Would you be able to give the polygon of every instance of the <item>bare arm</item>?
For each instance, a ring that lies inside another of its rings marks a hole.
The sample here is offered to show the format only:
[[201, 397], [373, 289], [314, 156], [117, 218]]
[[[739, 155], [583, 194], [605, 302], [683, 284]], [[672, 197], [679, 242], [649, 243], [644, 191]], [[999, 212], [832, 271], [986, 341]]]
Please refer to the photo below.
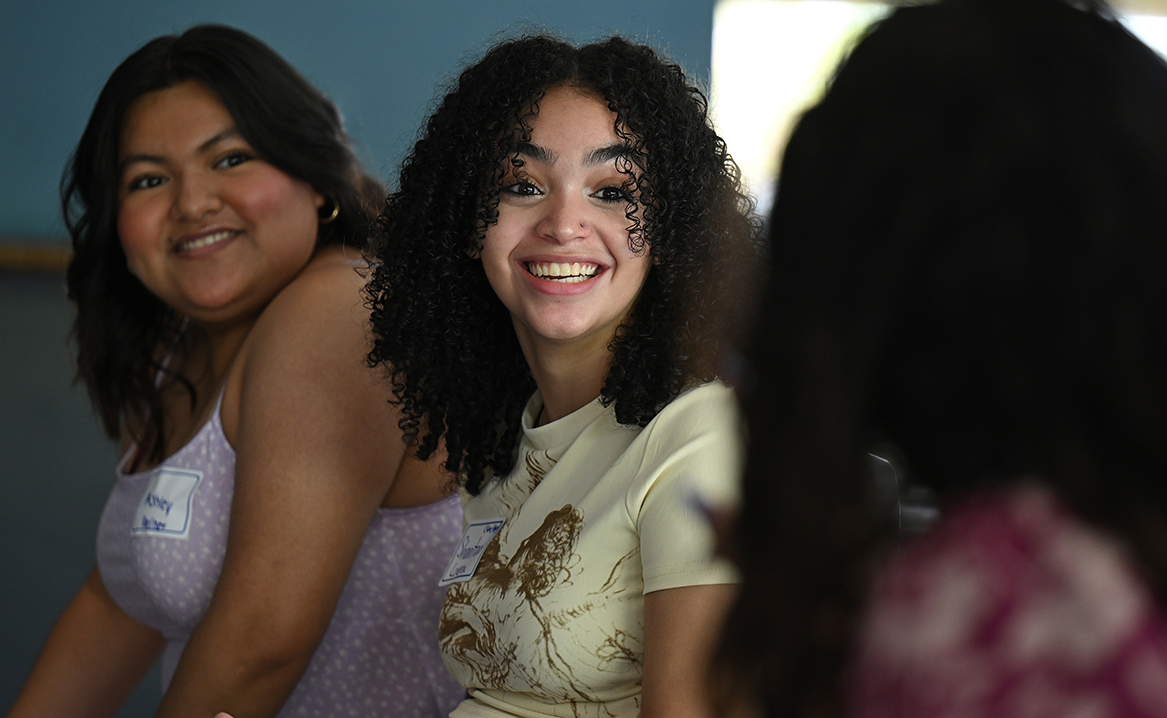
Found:
[[160, 633], [135, 622], [110, 598], [95, 568], [56, 623], [21, 692], [7, 718], [94, 718], [113, 715], [134, 690], [166, 644]]
[[737, 590], [733, 583], [682, 587], [651, 592], [645, 595], [645, 634], [641, 715], [645, 718], [670, 718], [709, 717], [711, 713], [706, 687], [707, 663], [715, 645], [726, 612]]
[[[207, 613], [192, 636], [158, 715], [167, 718], [186, 716], [206, 718], [224, 710], [239, 718], [274, 716], [297, 684], [327, 627], [369, 523], [392, 484], [405, 452], [386, 388], [364, 363], [366, 316], [358, 295], [359, 279], [346, 262], [311, 267], [273, 301], [256, 324], [240, 357], [238, 406], [236, 478], [227, 550], [221, 575]], [[230, 418], [226, 399], [223, 423], [230, 437]]]

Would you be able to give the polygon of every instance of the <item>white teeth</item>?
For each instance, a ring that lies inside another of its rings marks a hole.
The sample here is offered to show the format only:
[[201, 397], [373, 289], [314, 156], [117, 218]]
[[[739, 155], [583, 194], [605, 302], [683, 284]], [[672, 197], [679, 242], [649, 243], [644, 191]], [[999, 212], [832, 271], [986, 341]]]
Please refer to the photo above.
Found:
[[232, 236], [233, 231], [225, 230], [179, 244], [175, 250], [180, 252], [189, 251], [213, 245], [227, 239]]
[[599, 265], [588, 263], [562, 263], [545, 262], [541, 263], [527, 263], [527, 269], [532, 275], [540, 278], [567, 283], [577, 283], [589, 279], [597, 273]]

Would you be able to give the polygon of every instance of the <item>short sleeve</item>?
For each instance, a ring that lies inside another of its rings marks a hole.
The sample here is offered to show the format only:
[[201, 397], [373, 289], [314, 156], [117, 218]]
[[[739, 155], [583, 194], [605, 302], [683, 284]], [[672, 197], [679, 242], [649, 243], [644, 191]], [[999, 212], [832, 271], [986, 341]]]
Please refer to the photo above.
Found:
[[676, 587], [738, 582], [737, 571], [728, 560], [714, 556], [715, 538], [703, 507], [731, 507], [737, 504], [744, 449], [742, 425], [736, 400], [730, 390], [721, 383], [712, 383], [691, 390], [676, 398], [646, 429], [645, 453], [639, 475], [645, 483], [636, 518], [640, 539], [645, 593]]

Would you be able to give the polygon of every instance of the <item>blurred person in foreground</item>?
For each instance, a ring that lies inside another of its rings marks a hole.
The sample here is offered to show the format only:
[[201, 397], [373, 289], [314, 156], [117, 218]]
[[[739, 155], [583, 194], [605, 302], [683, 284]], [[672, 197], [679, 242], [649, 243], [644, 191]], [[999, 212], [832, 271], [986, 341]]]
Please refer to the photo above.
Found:
[[[728, 623], [713, 681], [728, 714], [757, 716], [1163, 716], [1167, 705], [1167, 345], [1167, 65], [1123, 27], [1102, 3], [1053, 0], [945, 0], [896, 10], [868, 31], [837, 72], [824, 99], [802, 117], [785, 152], [772, 220], [770, 276], [748, 354], [753, 382], [746, 400], [751, 439], [743, 503], [732, 548], [743, 570], [743, 588]], [[908, 475], [936, 491], [943, 517], [929, 532], [902, 540], [872, 508], [868, 451], [895, 455]]]

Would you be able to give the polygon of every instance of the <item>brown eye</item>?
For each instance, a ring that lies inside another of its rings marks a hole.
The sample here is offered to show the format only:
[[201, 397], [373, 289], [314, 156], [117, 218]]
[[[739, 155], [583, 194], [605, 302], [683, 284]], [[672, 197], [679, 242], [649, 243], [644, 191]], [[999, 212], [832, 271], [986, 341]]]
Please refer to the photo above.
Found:
[[631, 201], [631, 197], [627, 191], [622, 187], [618, 186], [608, 186], [602, 188], [593, 195], [598, 199], [604, 202], [610, 203], [621, 202], [628, 203]]
[[224, 157], [216, 163], [215, 168], [229, 168], [237, 166], [246, 162], [252, 159], [250, 155], [240, 152], [234, 152]]
[[510, 194], [521, 196], [536, 196], [540, 194], [539, 190], [535, 186], [529, 182], [524, 181], [520, 181], [505, 185], [501, 189], [501, 191]]
[[128, 191], [134, 191], [148, 189], [162, 185], [167, 180], [163, 177], [155, 175], [144, 175], [131, 180], [128, 185]]

